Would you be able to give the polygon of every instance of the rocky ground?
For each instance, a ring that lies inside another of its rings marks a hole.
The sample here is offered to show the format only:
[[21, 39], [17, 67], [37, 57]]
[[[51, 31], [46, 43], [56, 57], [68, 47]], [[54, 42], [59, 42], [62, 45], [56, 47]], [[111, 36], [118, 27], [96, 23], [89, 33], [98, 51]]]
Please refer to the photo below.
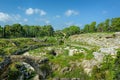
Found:
[[70, 37], [71, 42], [76, 43], [82, 43], [83, 45], [90, 46], [98, 49], [94, 52], [91, 53], [94, 55], [94, 56], [95, 57], [90, 60], [83, 59], [82, 63], [81, 64], [83, 67], [85, 72], [88, 74], [92, 71], [93, 66], [95, 65], [99, 66], [99, 64], [103, 62], [103, 59], [105, 55], [110, 55], [115, 58], [117, 51], [117, 49], [120, 49], [120, 32], [115, 32], [117, 33], [95, 33], [89, 34], [91, 33], [86, 34], [76, 35]]
[[[100, 67], [100, 64], [103, 62], [106, 55], [111, 55], [114, 59], [116, 56], [117, 51], [120, 49], [120, 32], [115, 32], [117, 33], [91, 33], [75, 35], [71, 36], [67, 39], [65, 39], [63, 44], [59, 45], [57, 40], [52, 38], [52, 40], [48, 40], [48, 42], [45, 42], [43, 38], [43, 40], [35, 39], [37, 38], [31, 39], [20, 39], [20, 41], [14, 40], [4, 40], [10, 44], [6, 47], [5, 48], [5, 52], [8, 48], [9, 51], [8, 54], [11, 50], [11, 48], [16, 48], [14, 49], [16, 50], [12, 52], [18, 51], [18, 53], [21, 49], [22, 48], [23, 53], [19, 55], [29, 56], [33, 56], [35, 59], [36, 55], [38, 57], [47, 57], [49, 61], [49, 63], [43, 67], [41, 67], [42, 71], [44, 72], [45, 76], [48, 80], [88, 80], [88, 77], [91, 76], [92, 71], [94, 66], [96, 66]], [[4, 50], [2, 50], [4, 48], [5, 44], [5, 41], [3, 44], [2, 40], [0, 43], [2, 47], [1, 50], [4, 52]], [[39, 80], [38, 74], [37, 74], [31, 79], [34, 80]], [[33, 67], [24, 63], [23, 65], [27, 66], [27, 68], [31, 68]], [[51, 43], [55, 45], [44, 45]], [[34, 46], [31, 46], [31, 45], [35, 44], [35, 49]], [[26, 46], [25, 45], [25, 44], [23, 44], [25, 40]], [[40, 44], [44, 42], [46, 44]], [[17, 50], [16, 49], [19, 49], [19, 51]], [[39, 44], [39, 45], [37, 44], [38, 42]], [[25, 49], [25, 53], [24, 51]], [[7, 53], [6, 55], [8, 55]]]

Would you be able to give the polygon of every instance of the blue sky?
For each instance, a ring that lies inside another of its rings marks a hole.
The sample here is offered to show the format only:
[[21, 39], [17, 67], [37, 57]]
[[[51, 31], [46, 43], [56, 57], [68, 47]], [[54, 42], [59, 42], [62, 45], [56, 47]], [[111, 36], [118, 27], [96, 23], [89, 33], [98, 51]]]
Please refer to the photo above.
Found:
[[81, 27], [81, 28], [86, 24], [88, 24], [92, 22], [92, 21], [96, 21], [98, 23], [103, 21], [108, 18], [120, 17], [120, 0], [0, 0], [0, 25], [3, 25], [1, 26], [8, 24], [19, 23], [25, 25], [23, 24], [34, 25], [42, 25], [51, 24], [56, 29], [62, 29], [70, 25], [77, 25]]

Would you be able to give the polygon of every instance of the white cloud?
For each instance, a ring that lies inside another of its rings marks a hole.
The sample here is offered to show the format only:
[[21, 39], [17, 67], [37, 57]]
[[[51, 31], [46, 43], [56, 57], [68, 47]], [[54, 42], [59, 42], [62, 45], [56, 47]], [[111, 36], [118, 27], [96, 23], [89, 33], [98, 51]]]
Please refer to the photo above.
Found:
[[38, 9], [34, 9], [34, 13], [39, 14], [42, 16], [46, 15], [46, 12], [44, 10]]
[[65, 13], [66, 16], [78, 15], [80, 13], [78, 11], [72, 10], [67, 10]]
[[13, 23], [11, 24], [16, 23], [20, 23], [21, 22], [22, 24], [23, 20], [25, 22], [29, 21], [28, 20], [21, 17], [21, 15], [17, 14], [10, 14], [2, 12], [0, 12], [0, 22], [2, 22], [6, 24], [7, 23]]
[[0, 12], [0, 21], [3, 22], [9, 21], [11, 19], [10, 15], [6, 13]]
[[30, 8], [26, 9], [26, 14], [29, 15], [33, 14], [34, 13], [34, 9]]
[[[17, 21], [20, 20], [21, 16], [18, 14], [14, 15], [11, 15], [13, 21], [14, 20]], [[13, 18], [14, 18], [15, 19], [13, 19]]]
[[30, 8], [26, 9], [26, 12], [25, 12], [27, 15], [38, 14], [41, 16], [43, 16], [47, 14], [44, 10], [39, 9], [35, 8], [37, 9]]
[[46, 12], [42, 10], [39, 11], [39, 12], [41, 16], [47, 15], [46, 14]]

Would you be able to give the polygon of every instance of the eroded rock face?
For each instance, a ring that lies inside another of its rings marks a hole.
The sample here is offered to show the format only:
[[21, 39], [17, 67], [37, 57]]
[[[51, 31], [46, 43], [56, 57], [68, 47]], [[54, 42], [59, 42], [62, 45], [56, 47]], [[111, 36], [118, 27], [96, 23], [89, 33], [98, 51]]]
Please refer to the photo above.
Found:
[[99, 33], [97, 34], [98, 33], [92, 34], [83, 34], [79, 35], [76, 37], [72, 36], [70, 37], [71, 41], [75, 42], [76, 41], [77, 42], [86, 43], [90, 45], [95, 45], [100, 47], [105, 48], [111, 47], [118, 46], [120, 47], [119, 42], [120, 44], [120, 32], [117, 32], [113, 34], [117, 37], [113, 38], [115, 37], [107, 38], [105, 37], [112, 36], [114, 35], [112, 34]]
[[96, 60], [92, 59], [90, 60], [83, 60], [81, 64], [84, 69], [85, 72], [90, 75], [91, 72], [93, 67], [98, 64]]
[[10, 57], [6, 57], [3, 62], [0, 63], [0, 74], [1, 76], [3, 72], [6, 71], [6, 70], [11, 63], [12, 63]]
[[[35, 57], [29, 56], [23, 56], [17, 55], [19, 56], [16, 55], [11, 56], [6, 58], [5, 59], [1, 64], [0, 62], [0, 80], [2, 80], [4, 76], [4, 74], [3, 74], [7, 69], [11, 63], [16, 62], [25, 62], [31, 65], [39, 76], [40, 79], [40, 77], [43, 78], [44, 74], [40, 69], [39, 66], [40, 65], [45, 63], [49, 60], [46, 58]], [[29, 67], [28, 64], [27, 67]], [[26, 75], [27, 75], [27, 74], [26, 73]]]
[[16, 68], [18, 69], [20, 73], [18, 79], [16, 80], [23, 80], [31, 78], [31, 74], [32, 75], [34, 70], [30, 65], [25, 63], [20, 63], [22, 64], [17, 65], [19, 64], [16, 64]]
[[100, 52], [103, 53], [105, 53], [107, 55], [114, 55], [112, 56], [116, 55], [116, 51], [115, 51], [114, 47], [109, 47], [111, 48], [100, 48]]
[[[70, 38], [71, 42], [75, 43], [74, 42], [80, 43], [80, 46], [81, 44], [84, 48], [88, 49], [87, 48], [83, 46], [97, 47], [96, 51], [92, 53], [94, 56], [94, 58], [90, 60], [86, 60], [84, 59], [81, 63], [81, 64], [84, 69], [84, 70], [87, 74], [91, 73], [93, 66], [95, 65], [99, 67], [99, 66], [103, 61], [104, 57], [106, 57], [106, 55], [110, 55], [114, 58], [115, 58], [117, 50], [115, 50], [120, 48], [120, 32], [117, 32], [113, 33], [98, 33], [88, 34], [90, 33], [86, 34], [82, 34], [75, 36], [77, 35], [70, 36]], [[71, 50], [70, 55], [73, 55], [73, 50]]]
[[120, 37], [120, 32], [116, 32], [114, 33], [116, 37]]

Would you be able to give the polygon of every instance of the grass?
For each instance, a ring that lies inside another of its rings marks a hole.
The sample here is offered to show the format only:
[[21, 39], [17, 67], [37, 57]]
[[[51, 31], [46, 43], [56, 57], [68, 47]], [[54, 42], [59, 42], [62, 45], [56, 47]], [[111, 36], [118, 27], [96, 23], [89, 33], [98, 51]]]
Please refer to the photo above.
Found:
[[85, 57], [85, 59], [89, 60], [94, 58], [94, 55], [90, 53], [88, 53]]
[[55, 70], [52, 74], [52, 78], [78, 78], [84, 80], [88, 80], [88, 75], [85, 73], [84, 72], [82, 67], [74, 67], [75, 68], [71, 71], [69, 72], [66, 72], [62, 74], [60, 72], [56, 71]]
[[[65, 42], [61, 45], [58, 44], [58, 41], [56, 37], [40, 37], [37, 39], [43, 40], [47, 38], [47, 41], [45, 42], [36, 42], [29, 38], [17, 38], [8, 40], [4, 39], [1, 39], [0, 42], [0, 55], [9, 55], [16, 50], [22, 48], [26, 47], [30, 45], [34, 45], [43, 43], [48, 44], [48, 43], [51, 44], [55, 44], [54, 46], [46, 47], [42, 47], [32, 50], [29, 51], [30, 55], [37, 56], [42, 56], [38, 53], [48, 53], [45, 55], [43, 55], [43, 57], [45, 56], [49, 58], [49, 62], [52, 63], [53, 63], [54, 67], [56, 65], [58, 65], [58, 69], [54, 71], [53, 72], [51, 76], [54, 78], [56, 77], [65, 78], [80, 78], [82, 80], [88, 80], [88, 77], [84, 72], [82, 67], [78, 66], [75, 65], [73, 69], [71, 70], [73, 71], [67, 72], [66, 72], [63, 74], [60, 73], [61, 69], [65, 68], [63, 67], [67, 67], [71, 68], [72, 62], [76, 64], [80, 62], [84, 59], [88, 60], [93, 59], [94, 55], [93, 57], [93, 52], [94, 52], [98, 51], [99, 47], [93, 44], [88, 44], [87, 42], [83, 42], [79, 41], [78, 42], [74, 41], [71, 41], [69, 38], [65, 40]], [[69, 50], [67, 50], [63, 49], [67, 47], [71, 48], [70, 49], [74, 48], [72, 49], [76, 49], [80, 50], [82, 49], [86, 52], [84, 53], [79, 53], [72, 55], [74, 56], [69, 56]], [[91, 36], [95, 37], [99, 35], [101, 36], [102, 35], [110, 34], [110, 35], [114, 33], [89, 33], [87, 34], [81, 34], [82, 37], [93, 37]], [[61, 50], [61, 53], [56, 56], [50, 55], [49, 53], [52, 49], [55, 50]], [[17, 70], [13, 68], [15, 67], [11, 67], [11, 70], [13, 71], [13, 75], [15, 70], [16, 71]], [[3, 60], [1, 56], [0, 58], [0, 63]], [[47, 65], [46, 67], [42, 67], [44, 68], [48, 68]], [[15, 45], [12, 43], [13, 41], [15, 44]], [[77, 35], [76, 37], [78, 37]], [[48, 49], [49, 48], [51, 49]], [[109, 77], [109, 74], [108, 75]]]
[[70, 62], [75, 62], [76, 60], [80, 62], [85, 56], [83, 55], [85, 54], [79, 53], [81, 54], [76, 54], [72, 56], [68, 56], [68, 51], [66, 51], [68, 50], [64, 51], [64, 53], [57, 56], [51, 56], [49, 55], [50, 62], [54, 64], [55, 65], [59, 65], [59, 69], [61, 69], [65, 67], [70, 67], [71, 66]]
[[68, 78], [84, 78], [82, 77], [87, 78], [87, 76], [84, 72], [82, 68], [75, 67], [75, 69], [68, 73], [63, 74], [59, 77]]

